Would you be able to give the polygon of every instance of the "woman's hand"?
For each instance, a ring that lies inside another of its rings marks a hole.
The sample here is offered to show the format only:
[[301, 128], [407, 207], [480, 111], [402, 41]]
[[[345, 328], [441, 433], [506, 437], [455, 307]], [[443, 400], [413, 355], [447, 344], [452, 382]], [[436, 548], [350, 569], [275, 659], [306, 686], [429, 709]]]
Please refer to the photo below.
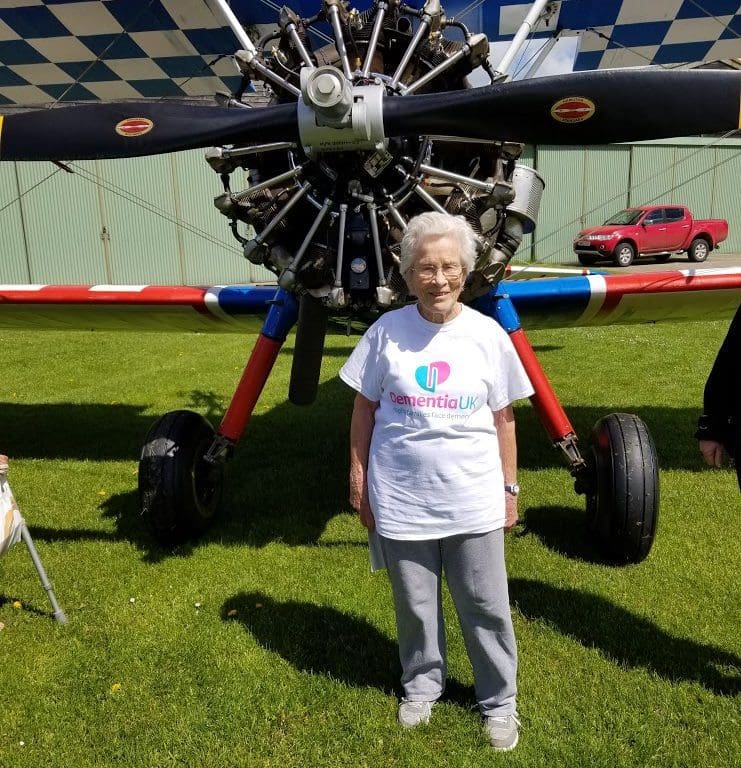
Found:
[[507, 533], [516, 526], [519, 521], [518, 513], [517, 496], [505, 492], [505, 516], [504, 529]]
[[371, 511], [367, 493], [362, 501], [356, 501], [351, 492], [350, 497], [350, 505], [360, 516], [360, 522], [370, 531], [376, 531], [376, 519]]
[[360, 476], [361, 472], [353, 471], [354, 467], [351, 467], [350, 478], [350, 490], [349, 501], [350, 505], [359, 515], [361, 523], [370, 531], [375, 530], [375, 520], [369, 505], [367, 487], [364, 477]]
[[375, 529], [375, 519], [366, 498], [358, 510], [361, 523], [369, 532], [373, 532]]

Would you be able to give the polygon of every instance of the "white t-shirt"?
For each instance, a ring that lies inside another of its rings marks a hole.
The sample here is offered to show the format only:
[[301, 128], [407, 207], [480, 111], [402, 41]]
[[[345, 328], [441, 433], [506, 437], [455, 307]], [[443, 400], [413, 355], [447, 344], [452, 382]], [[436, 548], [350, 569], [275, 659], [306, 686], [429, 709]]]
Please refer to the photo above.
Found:
[[465, 306], [456, 318], [441, 325], [422, 318], [415, 304], [385, 314], [369, 328], [339, 373], [342, 380], [370, 400], [378, 403], [369, 454], [368, 471], [369, 500], [379, 534], [392, 539], [415, 540], [440, 538], [458, 534], [483, 533], [503, 526], [505, 516], [504, 485], [497, 436], [492, 414], [516, 400], [529, 396], [534, 392], [507, 333], [493, 320]]

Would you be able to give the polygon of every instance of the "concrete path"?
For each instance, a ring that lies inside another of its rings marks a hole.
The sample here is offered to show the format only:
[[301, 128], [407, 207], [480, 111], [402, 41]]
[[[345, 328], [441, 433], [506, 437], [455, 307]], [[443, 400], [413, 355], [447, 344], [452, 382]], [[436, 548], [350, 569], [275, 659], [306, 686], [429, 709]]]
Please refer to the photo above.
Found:
[[[626, 272], [656, 271], [690, 269], [694, 268], [705, 269], [736, 267], [741, 267], [741, 253], [725, 253], [721, 250], [712, 253], [704, 263], [693, 263], [684, 255], [673, 256], [669, 261], [660, 264], [649, 258], [639, 260], [626, 269], [617, 268], [605, 261], [597, 263], [594, 268], [598, 270], [606, 269], [615, 274]], [[583, 268], [575, 258], [559, 265], [549, 263], [549, 266], [565, 266]]]

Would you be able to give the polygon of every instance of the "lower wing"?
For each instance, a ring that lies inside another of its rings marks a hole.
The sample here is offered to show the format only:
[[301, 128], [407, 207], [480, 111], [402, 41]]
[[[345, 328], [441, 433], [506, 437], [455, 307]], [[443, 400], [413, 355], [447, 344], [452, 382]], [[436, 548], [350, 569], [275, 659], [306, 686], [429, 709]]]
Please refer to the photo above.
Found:
[[[114, 286], [0, 285], [0, 329], [158, 330], [163, 331], [234, 332], [258, 329], [255, 320], [265, 315], [276, 294], [276, 286], [244, 285], [202, 287], [169, 286]], [[529, 329], [579, 326], [723, 319], [731, 316], [741, 303], [741, 267], [717, 269], [693, 269], [613, 275], [594, 274], [559, 277], [541, 277], [523, 281], [506, 280], [490, 293], [474, 303], [475, 309], [493, 316], [496, 297], [505, 294], [511, 298], [524, 326]]]

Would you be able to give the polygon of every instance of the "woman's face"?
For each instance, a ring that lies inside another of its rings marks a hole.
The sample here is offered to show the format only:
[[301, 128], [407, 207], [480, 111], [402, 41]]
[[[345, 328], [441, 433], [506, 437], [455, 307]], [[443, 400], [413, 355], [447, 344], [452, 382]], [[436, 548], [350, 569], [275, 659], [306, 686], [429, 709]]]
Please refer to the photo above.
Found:
[[444, 322], [455, 317], [458, 311], [458, 301], [465, 278], [458, 245], [452, 237], [445, 235], [430, 237], [423, 239], [416, 257], [408, 274], [409, 284], [413, 292], [418, 298], [419, 310], [424, 318], [433, 322]]

